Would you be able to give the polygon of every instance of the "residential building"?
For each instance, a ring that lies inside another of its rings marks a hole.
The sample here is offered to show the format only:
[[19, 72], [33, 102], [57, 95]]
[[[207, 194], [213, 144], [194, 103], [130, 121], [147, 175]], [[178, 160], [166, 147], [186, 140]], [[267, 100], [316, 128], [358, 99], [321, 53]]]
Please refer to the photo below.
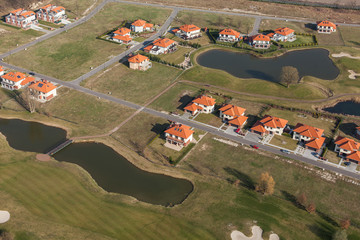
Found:
[[53, 4], [49, 4], [45, 6], [40, 8], [36, 13], [38, 20], [46, 21], [48, 22], [57, 23], [61, 22], [62, 19], [66, 19], [67, 18], [65, 10], [65, 8], [61, 6], [51, 5]]
[[251, 38], [251, 44], [254, 48], [263, 49], [268, 49], [270, 46], [270, 37], [262, 34], [259, 34], [252, 37]]
[[57, 96], [57, 87], [50, 82], [44, 80], [42, 81], [37, 81], [33, 83], [29, 86], [29, 88], [35, 99], [40, 102], [46, 102]]
[[132, 40], [131, 34], [131, 30], [127, 28], [120, 28], [112, 33], [111, 39], [114, 41], [121, 43], [127, 44], [131, 42]]
[[151, 44], [144, 48], [144, 51], [154, 55], [164, 54], [175, 51], [177, 48], [177, 42], [167, 38], [160, 38], [156, 40]]
[[293, 139], [297, 140], [301, 143], [304, 143], [306, 148], [313, 150], [317, 152], [322, 149], [323, 146], [325, 141], [325, 137], [323, 137], [324, 130], [319, 128], [314, 127], [300, 123], [298, 123], [295, 127], [293, 131]]
[[240, 33], [232, 29], [225, 29], [221, 31], [220, 31], [218, 36], [217, 41], [230, 42], [236, 42], [240, 40]]
[[295, 31], [289, 28], [285, 27], [281, 28], [279, 28], [274, 30], [274, 35], [272, 36], [272, 40], [277, 41], [281, 41], [285, 42], [287, 41], [292, 42], [296, 40], [296, 38]]
[[360, 138], [360, 126], [356, 128], [355, 135], [359, 138]]
[[139, 19], [137, 20], [131, 24], [131, 28], [130, 26], [131, 31], [136, 32], [153, 31], [154, 31], [154, 25], [150, 23], [147, 23], [146, 21]]
[[257, 121], [254, 125], [250, 130], [251, 132], [259, 134], [263, 136], [267, 134], [274, 134], [281, 135], [283, 132], [286, 125], [288, 121], [280, 118], [271, 116], [269, 115], [265, 115], [261, 120]]
[[212, 113], [214, 110], [216, 101], [214, 98], [204, 95], [202, 95], [192, 100], [191, 103], [187, 105], [184, 109], [185, 112], [188, 112], [192, 114], [193, 115], [197, 114], [198, 112], [203, 113]]
[[179, 124], [173, 123], [175, 124], [171, 124], [170, 126], [165, 132], [166, 141], [171, 144], [173, 144], [182, 147], [186, 146], [192, 141], [194, 132], [190, 127], [185, 125]]
[[360, 148], [360, 143], [357, 142], [351, 139], [344, 137], [338, 136], [334, 143], [335, 145], [334, 151], [339, 153], [339, 156], [345, 156], [350, 154], [355, 151], [358, 151]]
[[140, 70], [145, 71], [152, 67], [152, 63], [150, 61], [148, 57], [138, 54], [134, 56], [133, 56], [128, 59], [129, 63], [129, 67], [132, 69], [136, 70]]
[[240, 128], [245, 124], [248, 118], [249, 117], [244, 116], [246, 109], [234, 105], [228, 104], [226, 104], [220, 108], [219, 111], [220, 112], [219, 115], [222, 120], [230, 125], [235, 127]]
[[9, 13], [5, 18], [6, 23], [9, 24], [25, 29], [28, 29], [32, 26], [30, 25], [36, 24], [38, 23], [35, 13], [32, 11], [28, 11], [22, 8], [20, 8]]
[[5, 72], [4, 71], [3, 67], [1, 65], [0, 68], [0, 76], [4, 75]]
[[31, 82], [35, 80], [35, 78], [30, 76], [27, 77], [24, 73], [18, 72], [10, 72], [1, 76], [2, 81], [1, 82], [1, 87], [5, 88], [9, 90], [18, 90], [26, 86]]
[[359, 164], [360, 160], [360, 151], [354, 151], [354, 152], [346, 156], [346, 160], [347, 160], [351, 162], [355, 162], [353, 163]]
[[196, 38], [201, 37], [201, 28], [196, 26], [192, 24], [187, 24], [181, 26], [178, 31], [176, 31], [175, 35], [185, 40], [190, 40]]
[[319, 22], [317, 24], [317, 29], [318, 33], [327, 33], [329, 34], [333, 32], [336, 32], [336, 28], [337, 28], [335, 24], [329, 21], [325, 21], [327, 20]]

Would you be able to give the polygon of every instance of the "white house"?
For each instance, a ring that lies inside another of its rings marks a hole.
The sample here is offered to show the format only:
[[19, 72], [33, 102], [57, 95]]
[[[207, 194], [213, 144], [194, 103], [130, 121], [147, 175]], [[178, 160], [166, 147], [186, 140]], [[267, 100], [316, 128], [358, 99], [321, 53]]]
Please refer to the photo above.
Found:
[[297, 140], [300, 142], [305, 143], [305, 147], [309, 149], [313, 150], [317, 152], [322, 149], [323, 145], [324, 147], [325, 137], [324, 138], [323, 135], [324, 130], [322, 129], [303, 124], [299, 123], [295, 126], [295, 127], [293, 131], [293, 139]]
[[187, 146], [192, 140], [194, 131], [188, 126], [180, 124], [178, 124], [174, 123], [176, 124], [171, 124], [170, 126], [165, 132], [166, 141], [171, 144], [173, 144], [182, 147]]
[[4, 75], [5, 72], [4, 71], [3, 67], [1, 65], [0, 68], [0, 76]]
[[179, 31], [176, 31], [175, 35], [186, 40], [195, 39], [193, 38], [201, 37], [201, 28], [198, 27], [192, 24], [187, 24], [182, 26], [177, 30]]
[[62, 19], [66, 19], [67, 17], [65, 8], [61, 6], [57, 6], [50, 4], [40, 8], [36, 13], [38, 19], [44, 21], [55, 23], [59, 23]]
[[342, 137], [338, 136], [334, 143], [335, 144], [335, 148], [334, 151], [339, 153], [339, 155], [348, 155], [355, 151], [358, 151], [360, 147], [360, 144], [351, 139], [344, 137]]
[[262, 34], [259, 34], [252, 37], [251, 38], [251, 44], [254, 48], [265, 49], [269, 48], [270, 46], [270, 37]]
[[274, 134], [281, 135], [288, 121], [280, 118], [267, 115], [265, 115], [262, 119], [256, 122], [250, 130], [250, 131], [261, 135], [262, 136], [268, 134]]
[[274, 30], [274, 34], [272, 38], [272, 40], [277, 41], [281, 41], [285, 42], [287, 41], [292, 42], [296, 40], [296, 38], [295, 31], [289, 28], [285, 27], [281, 28], [279, 28]]
[[248, 117], [246, 117], [244, 116], [246, 109], [233, 105], [230, 104], [226, 104], [220, 108], [219, 111], [220, 112], [219, 115], [222, 120], [232, 126], [240, 128], [247, 122]]
[[144, 48], [144, 51], [154, 55], [164, 54], [175, 51], [176, 50], [177, 42], [167, 38], [160, 38], [156, 40], [153, 43], [148, 46]]
[[128, 59], [129, 63], [129, 67], [132, 69], [137, 70], [147, 71], [146, 70], [152, 67], [152, 63], [150, 61], [148, 57], [138, 54], [134, 56], [133, 56]]
[[29, 87], [30, 91], [32, 92], [33, 96], [37, 101], [42, 102], [46, 102], [57, 96], [57, 87], [50, 82], [43, 80], [44, 81], [39, 81], [32, 83]]
[[188, 112], [194, 115], [199, 112], [204, 113], [211, 113], [214, 111], [216, 100], [213, 98], [203, 95], [200, 96], [192, 100], [192, 102], [185, 107], [183, 111]]
[[137, 20], [131, 24], [131, 28], [130, 26], [131, 31], [136, 32], [153, 31], [154, 29], [153, 24], [149, 23], [146, 22], [146, 21], [139, 19]]
[[26, 29], [28, 29], [30, 28], [32, 24], [37, 24], [38, 22], [35, 14], [33, 11], [29, 11], [25, 10], [22, 8], [20, 8], [9, 13], [5, 18], [6, 23], [9, 24]]
[[225, 29], [221, 31], [220, 31], [217, 39], [218, 41], [229, 42], [236, 42], [240, 40], [240, 33], [232, 29]]
[[337, 28], [335, 24], [329, 21], [322, 21], [318, 23], [317, 24], [317, 29], [318, 33], [325, 33], [329, 34], [333, 32], [336, 32], [336, 28]]
[[33, 77], [28, 76], [28, 78], [24, 73], [18, 72], [10, 72], [1, 76], [2, 81], [1, 82], [1, 87], [5, 88], [9, 90], [18, 90], [26, 86], [30, 83], [36, 79]]
[[132, 40], [131, 34], [131, 30], [127, 28], [120, 28], [112, 33], [111, 39], [114, 41], [121, 43], [127, 44], [131, 42]]

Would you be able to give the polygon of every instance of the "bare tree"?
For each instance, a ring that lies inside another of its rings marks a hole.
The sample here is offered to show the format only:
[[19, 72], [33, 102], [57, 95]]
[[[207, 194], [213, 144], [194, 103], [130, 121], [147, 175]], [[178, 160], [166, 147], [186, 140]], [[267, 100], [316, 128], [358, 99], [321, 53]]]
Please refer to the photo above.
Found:
[[299, 205], [303, 207], [305, 207], [307, 202], [307, 198], [305, 194], [306, 193], [303, 193], [299, 195], [296, 200], [298, 204]]
[[298, 83], [299, 81], [299, 75], [298, 71], [295, 67], [289, 66], [284, 66], [281, 71], [280, 80], [281, 83], [286, 84], [286, 85], [288, 89], [290, 84]]
[[39, 103], [37, 100], [37, 99], [39, 95], [37, 92], [33, 91], [32, 91], [28, 88], [26, 88], [20, 95], [20, 104], [31, 113], [34, 113], [39, 105]]
[[265, 195], [265, 194], [269, 195], [273, 194], [275, 185], [275, 183], [274, 179], [270, 176], [268, 172], [264, 172], [266, 173], [262, 173], [260, 177], [259, 182], [256, 187], [256, 191], [260, 192]]
[[315, 213], [316, 209], [316, 205], [314, 203], [310, 203], [306, 208], [306, 210], [310, 213]]
[[341, 221], [340, 224], [341, 229], [348, 229], [349, 228], [351, 224], [350, 219], [345, 219]]

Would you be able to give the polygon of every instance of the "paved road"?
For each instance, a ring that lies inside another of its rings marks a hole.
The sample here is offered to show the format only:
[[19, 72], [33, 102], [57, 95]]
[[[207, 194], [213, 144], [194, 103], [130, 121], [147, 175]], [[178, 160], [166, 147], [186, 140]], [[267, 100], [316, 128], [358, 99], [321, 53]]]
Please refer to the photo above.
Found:
[[259, 33], [259, 30], [262, 19], [261, 17], [256, 17], [255, 20], [253, 28], [251, 33], [249, 33], [249, 36], [253, 36]]

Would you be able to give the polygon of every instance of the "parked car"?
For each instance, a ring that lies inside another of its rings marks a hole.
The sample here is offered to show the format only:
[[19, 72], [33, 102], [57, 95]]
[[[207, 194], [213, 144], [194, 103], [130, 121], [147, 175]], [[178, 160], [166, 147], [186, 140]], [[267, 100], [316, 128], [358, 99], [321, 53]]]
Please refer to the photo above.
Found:
[[344, 162], [345, 167], [346, 166], [348, 166], [352, 163], [348, 162]]
[[256, 145], [251, 145], [252, 148], [256, 149], [260, 148]]
[[242, 130], [239, 128], [238, 128], [234, 131], [237, 133], [238, 133]]
[[280, 150], [280, 151], [287, 154], [290, 154], [290, 151], [283, 149]]

